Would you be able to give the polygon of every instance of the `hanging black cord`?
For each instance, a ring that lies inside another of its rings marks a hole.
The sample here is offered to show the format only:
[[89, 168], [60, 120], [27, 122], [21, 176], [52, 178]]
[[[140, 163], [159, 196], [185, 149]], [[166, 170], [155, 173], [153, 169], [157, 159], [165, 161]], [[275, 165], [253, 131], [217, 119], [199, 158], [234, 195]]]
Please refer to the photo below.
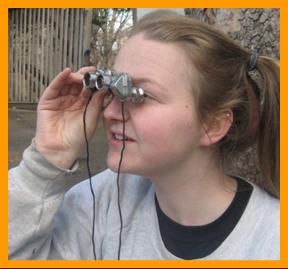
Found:
[[89, 179], [91, 193], [93, 197], [93, 211], [92, 230], [92, 242], [93, 250], [94, 260], [97, 260], [96, 252], [95, 247], [95, 242], [94, 238], [95, 230], [95, 196], [92, 185], [91, 172], [89, 162], [89, 145], [86, 132], [86, 116], [87, 108], [91, 100], [93, 95], [91, 94], [87, 102], [83, 115], [83, 121], [84, 133], [86, 145], [86, 154], [87, 154], [86, 158], [86, 162]]
[[[89, 162], [89, 145], [87, 137], [86, 128], [86, 116], [87, 108], [91, 100], [93, 95], [92, 94], [89, 98], [84, 110], [83, 117], [83, 121], [84, 133], [86, 145], [86, 155], [87, 153], [86, 162], [89, 179], [91, 193], [93, 197], [93, 213], [92, 234], [92, 242], [94, 259], [97, 260], [96, 252], [95, 247], [95, 242], [94, 238], [95, 232], [95, 194], [92, 186], [91, 173]], [[120, 186], [119, 182], [120, 178], [120, 170], [123, 158], [124, 151], [125, 147], [125, 128], [124, 107], [124, 102], [122, 102], [121, 105], [122, 118], [123, 126], [123, 134], [122, 132], [123, 140], [122, 138], [123, 145], [121, 151], [117, 175], [117, 187], [118, 203], [118, 207], [120, 222], [119, 242], [118, 249], [118, 260], [120, 260], [121, 252], [122, 237], [123, 223], [121, 207], [120, 202]]]
[[123, 225], [122, 213], [120, 203], [120, 186], [119, 182], [120, 176], [120, 170], [123, 158], [124, 151], [125, 147], [125, 127], [124, 108], [124, 102], [121, 102], [122, 121], [123, 125], [122, 142], [123, 142], [122, 147], [119, 163], [118, 167], [117, 178], [117, 185], [118, 203], [118, 207], [120, 222], [119, 242], [118, 249], [118, 260], [120, 260], [121, 252], [122, 233]]

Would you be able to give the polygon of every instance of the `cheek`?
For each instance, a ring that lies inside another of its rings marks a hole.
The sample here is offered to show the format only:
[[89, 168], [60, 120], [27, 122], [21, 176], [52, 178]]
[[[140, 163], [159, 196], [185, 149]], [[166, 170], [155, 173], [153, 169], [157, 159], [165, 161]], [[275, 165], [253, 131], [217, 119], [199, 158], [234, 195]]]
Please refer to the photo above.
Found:
[[199, 128], [195, 120], [190, 112], [186, 111], [181, 112], [159, 113], [159, 114], [143, 118], [141, 126], [136, 127], [137, 132], [141, 142], [143, 142], [142, 146], [148, 146], [156, 149], [161, 151], [168, 146], [172, 148], [176, 147], [180, 148], [181, 146], [186, 147], [189, 142], [196, 139], [199, 133]]
[[140, 124], [138, 123], [140, 122], [135, 123], [135, 130], [143, 145], [155, 145], [163, 143], [170, 135], [171, 130], [173, 130], [173, 124], [169, 123], [167, 118], [166, 117], [162, 117], [158, 114], [156, 115], [154, 114], [150, 116], [146, 115], [142, 120]]

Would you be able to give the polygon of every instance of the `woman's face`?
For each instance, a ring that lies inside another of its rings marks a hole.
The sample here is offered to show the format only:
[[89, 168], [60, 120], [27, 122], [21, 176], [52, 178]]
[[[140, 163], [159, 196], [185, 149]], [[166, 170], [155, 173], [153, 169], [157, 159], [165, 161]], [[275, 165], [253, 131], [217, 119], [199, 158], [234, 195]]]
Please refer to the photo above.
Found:
[[[127, 138], [121, 169], [122, 172], [136, 174], [151, 177], [160, 175], [172, 169], [179, 169], [193, 160], [197, 160], [197, 153], [200, 147], [200, 141], [202, 129], [198, 121], [191, 89], [191, 81], [196, 81], [196, 72], [191, 72], [191, 64], [189, 67], [184, 53], [180, 48], [173, 44], [162, 43], [145, 39], [141, 33], [128, 40], [118, 54], [114, 67], [115, 71], [128, 73], [132, 78], [134, 86], [143, 88], [147, 96], [142, 104], [134, 104], [130, 102], [124, 102], [125, 128], [125, 134]], [[104, 118], [109, 144], [108, 167], [117, 172], [122, 146], [122, 141], [116, 139], [122, 136], [122, 123], [121, 104], [115, 97], [104, 111]]]

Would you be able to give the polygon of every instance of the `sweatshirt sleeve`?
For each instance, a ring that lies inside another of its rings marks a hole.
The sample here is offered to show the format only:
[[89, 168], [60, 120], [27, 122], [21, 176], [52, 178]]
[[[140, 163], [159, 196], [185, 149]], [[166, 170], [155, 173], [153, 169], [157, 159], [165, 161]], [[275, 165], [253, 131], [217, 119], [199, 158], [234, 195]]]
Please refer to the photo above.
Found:
[[53, 234], [54, 218], [61, 205], [65, 192], [78, 182], [76, 182], [70, 179], [70, 175], [77, 169], [78, 164], [74, 165], [71, 170], [67, 170], [56, 167], [47, 161], [37, 150], [35, 146], [34, 139], [31, 144], [23, 153], [23, 159], [19, 165], [8, 172], [9, 200], [9, 233], [8, 237], [9, 251], [9, 259], [50, 259], [52, 253], [55, 259], [60, 258], [62, 254], [58, 252], [53, 243]]

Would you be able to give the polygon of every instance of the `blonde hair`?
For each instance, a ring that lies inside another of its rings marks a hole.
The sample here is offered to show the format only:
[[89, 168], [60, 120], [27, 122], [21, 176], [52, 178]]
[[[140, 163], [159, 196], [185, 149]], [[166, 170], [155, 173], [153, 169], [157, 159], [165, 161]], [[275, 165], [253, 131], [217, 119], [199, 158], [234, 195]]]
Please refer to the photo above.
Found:
[[279, 196], [279, 65], [277, 61], [271, 58], [262, 56], [258, 57], [255, 71], [258, 75], [256, 79], [248, 74], [251, 51], [242, 48], [224, 34], [209, 25], [185, 16], [169, 11], [157, 11], [146, 15], [140, 19], [131, 32], [131, 36], [141, 33], [148, 39], [176, 44], [183, 49], [191, 63], [198, 71], [197, 89], [193, 91], [197, 101], [196, 103], [199, 117], [202, 122], [208, 121], [217, 112], [231, 109], [233, 113], [233, 122], [227, 134], [219, 143], [219, 153], [223, 162], [236, 152], [241, 152], [257, 142], [259, 162], [263, 175], [263, 179], [259, 184], [274, 196]]

